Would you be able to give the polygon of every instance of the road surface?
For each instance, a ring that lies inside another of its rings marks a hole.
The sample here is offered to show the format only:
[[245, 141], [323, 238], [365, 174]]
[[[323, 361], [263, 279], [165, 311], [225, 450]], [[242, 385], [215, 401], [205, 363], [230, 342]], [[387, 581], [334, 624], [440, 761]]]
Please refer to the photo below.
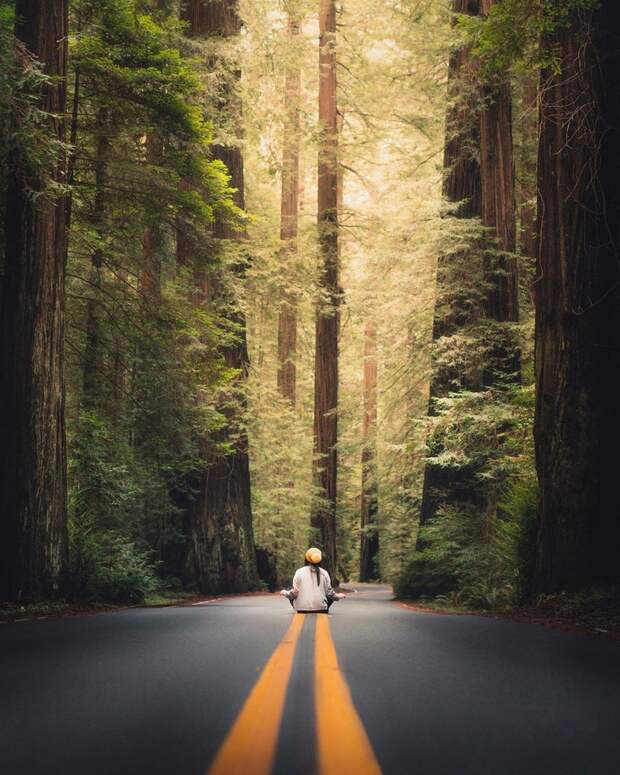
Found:
[[5, 775], [201, 775], [277, 773], [281, 775], [370, 775], [377, 772], [462, 775], [466, 773], [591, 775], [620, 773], [620, 643], [540, 627], [478, 617], [416, 613], [392, 601], [388, 587], [365, 588], [334, 605], [332, 616], [294, 616], [286, 600], [273, 596], [235, 597], [194, 606], [148, 609], [0, 625], [0, 774]]

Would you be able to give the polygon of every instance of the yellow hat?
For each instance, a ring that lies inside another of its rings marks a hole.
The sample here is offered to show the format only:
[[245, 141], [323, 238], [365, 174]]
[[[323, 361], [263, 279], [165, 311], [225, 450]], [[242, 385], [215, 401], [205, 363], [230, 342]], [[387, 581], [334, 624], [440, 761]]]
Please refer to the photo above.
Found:
[[322, 559], [322, 553], [318, 548], [312, 547], [306, 551], [305, 557], [307, 561], [313, 564], [319, 564]]

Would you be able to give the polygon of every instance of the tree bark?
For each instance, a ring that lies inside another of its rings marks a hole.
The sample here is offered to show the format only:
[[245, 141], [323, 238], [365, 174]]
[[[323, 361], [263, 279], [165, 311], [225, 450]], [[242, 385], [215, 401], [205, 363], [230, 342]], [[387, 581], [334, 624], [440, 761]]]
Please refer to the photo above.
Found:
[[[9, 599], [46, 597], [58, 594], [62, 589], [67, 547], [66, 499], [66, 458], [64, 416], [64, 347], [66, 198], [48, 190], [35, 198], [30, 191], [40, 191], [45, 184], [17, 148], [10, 158], [6, 220], [7, 241], [0, 323], [0, 516], [3, 524], [0, 545], [0, 598]], [[67, 4], [65, 0], [16, 0], [16, 38], [43, 63], [44, 72], [54, 79], [31, 96], [40, 110], [47, 112], [50, 135], [61, 143], [65, 140], [64, 114], [66, 109], [67, 41]], [[65, 184], [66, 166], [62, 153], [50, 173], [54, 183]]]
[[[233, 452], [222, 457], [206, 456], [206, 470], [199, 487], [199, 493], [189, 525], [189, 543], [186, 565], [187, 576], [203, 591], [241, 591], [256, 587], [258, 580], [252, 521], [249, 446], [243, 415], [245, 407], [243, 387], [247, 379], [249, 364], [244, 314], [233, 299], [227, 298], [228, 305], [233, 308], [232, 317], [240, 332], [236, 343], [227, 347], [223, 352], [227, 365], [237, 371], [236, 388], [240, 395], [234, 406], [220, 407], [229, 422], [218, 441], [232, 441]], [[241, 27], [236, 0], [223, 0], [219, 2], [192, 1], [186, 9], [190, 23], [189, 35], [230, 37], [239, 33]], [[245, 208], [243, 156], [239, 145], [225, 147], [213, 146], [213, 156], [223, 162], [229, 172], [237, 206]], [[202, 279], [202, 287], [198, 289], [204, 303], [209, 304], [223, 293], [223, 284], [215, 273]], [[218, 218], [215, 223], [213, 233], [216, 240], [244, 240], [245, 234]], [[240, 112], [237, 95], [228, 93], [221, 98], [231, 112]], [[236, 117], [236, 132], [240, 138], [240, 123]], [[234, 270], [242, 274], [243, 268], [239, 266]]]
[[[285, 111], [282, 174], [280, 238], [282, 242], [282, 273], [285, 281], [290, 284], [294, 260], [297, 254], [297, 247], [299, 204], [300, 108], [299, 104], [301, 93], [301, 69], [296, 63], [287, 67], [285, 77]], [[296, 352], [297, 326], [296, 293], [285, 287], [281, 292], [278, 326], [278, 388], [282, 396], [294, 406], [296, 401]], [[287, 32], [291, 44], [299, 35], [300, 21], [295, 12], [288, 9]]]
[[242, 25], [238, 10], [238, 0], [182, 0], [182, 18], [190, 23], [188, 33], [192, 36], [200, 36], [204, 35], [228, 37], [241, 33]]
[[[468, 81], [474, 77], [472, 57], [468, 45], [453, 51], [450, 57], [448, 75], [448, 98], [451, 102], [446, 118], [446, 135], [444, 151], [443, 197], [454, 207], [453, 214], [456, 218], [468, 219], [481, 217], [480, 126], [480, 111], [477, 98], [466, 92]], [[480, 311], [472, 306], [470, 301], [463, 292], [463, 280], [457, 275], [464, 256], [452, 254], [439, 255], [437, 273], [437, 294], [433, 327], [433, 342], [462, 330], [479, 317]], [[432, 414], [432, 399], [447, 395], [456, 375], [451, 371], [441, 371], [434, 367], [431, 380], [430, 394]], [[479, 14], [479, 0], [453, 0], [453, 12], [474, 15]], [[472, 387], [465, 378], [465, 386]]]
[[[472, 67], [471, 54], [468, 46], [463, 46], [452, 53], [449, 60], [448, 81], [448, 97], [453, 103], [448, 110], [446, 118], [446, 139], [444, 149], [444, 170], [443, 193], [448, 202], [460, 205], [457, 211], [458, 216], [464, 218], [479, 217], [481, 212], [481, 185], [478, 152], [479, 144], [479, 115], [477, 106], [472, 98], [462, 96], [463, 80], [471, 74]], [[453, 12], [475, 16], [479, 14], [479, 0], [453, 0], [452, 7]]]
[[378, 505], [377, 444], [377, 335], [374, 323], [368, 321], [365, 326], [364, 337], [364, 359], [363, 382], [364, 411], [362, 433], [363, 444], [361, 465], [362, 469], [360, 525], [361, 529], [360, 542], [360, 581], [369, 581], [376, 580], [380, 577], [378, 565], [379, 552]]
[[560, 28], [544, 42], [560, 56], [561, 73], [543, 71], [541, 81], [541, 104], [538, 170], [538, 275], [536, 283], [536, 351], [537, 397], [535, 427], [536, 454], [540, 491], [540, 512], [536, 587], [542, 593], [620, 581], [620, 493], [616, 463], [620, 423], [618, 392], [620, 385], [620, 351], [617, 344], [620, 319], [620, 273], [618, 265], [620, 242], [620, 104], [616, 96], [620, 75], [620, 9], [614, 0], [603, 0], [597, 12], [575, 14], [571, 28]]
[[522, 88], [523, 116], [521, 122], [520, 175], [520, 200], [519, 204], [520, 224], [520, 236], [519, 240], [521, 255], [531, 258], [536, 256], [536, 154], [530, 147], [532, 137], [537, 139], [538, 131], [538, 85], [534, 77], [527, 76], [524, 80]]
[[[448, 75], [448, 96], [452, 103], [447, 112], [443, 191], [445, 200], [456, 207], [453, 212], [455, 217], [466, 219], [481, 217], [482, 208], [482, 188], [480, 164], [480, 111], [477, 99], [468, 95], [463, 86], [473, 77], [473, 63], [469, 47], [465, 46], [454, 51], [450, 57]], [[478, 274], [476, 259], [466, 260], [464, 256], [451, 253], [438, 256], [436, 301], [433, 325], [432, 345], [434, 351], [439, 339], [465, 331], [483, 312], [472, 304], [466, 280], [462, 275], [462, 265], [466, 265], [475, 278]], [[471, 482], [450, 470], [428, 463], [425, 467], [419, 526], [425, 525], [435, 514], [441, 500], [459, 501], [470, 496]], [[435, 415], [435, 399], [447, 396], [457, 383], [468, 389], [479, 388], [479, 382], [475, 377], [456, 372], [452, 367], [440, 368], [433, 357], [429, 399], [429, 415]], [[479, 0], [453, 0], [452, 12], [477, 16], [480, 11]], [[417, 549], [422, 548], [422, 542], [418, 540]], [[481, 272], [478, 281], [482, 282]]]
[[[512, 124], [512, 97], [509, 73], [500, 73], [482, 85], [483, 106], [480, 116], [481, 220], [489, 231], [483, 258], [483, 269], [485, 285], [485, 313], [489, 319], [502, 323], [519, 321], [519, 280], [517, 259], [514, 254], [516, 250], [516, 220]], [[494, 340], [483, 378], [485, 385], [493, 385], [506, 378], [512, 381], [520, 376], [520, 355], [517, 343], [509, 329], [505, 328], [494, 331]], [[481, 14], [486, 17], [497, 0], [481, 0]]]
[[318, 160], [318, 226], [320, 251], [322, 262], [319, 284], [321, 296], [316, 307], [314, 419], [314, 477], [317, 493], [311, 515], [312, 538], [322, 547], [327, 568], [334, 574], [337, 568], [336, 541], [338, 407], [338, 346], [340, 290], [339, 284], [338, 227], [338, 137], [336, 91], [336, 9], [334, 0], [320, 0], [319, 13], [319, 120], [321, 133]]
[[[479, 66], [466, 47], [455, 52], [450, 60], [449, 79], [449, 95], [456, 103], [448, 110], [445, 158], [444, 197], [457, 205], [454, 215], [459, 218], [479, 217], [489, 233], [467, 250], [467, 255], [439, 256], [436, 310], [433, 329], [433, 344], [443, 337], [466, 332], [474, 324], [485, 319], [499, 323], [517, 322], [519, 318], [518, 269], [514, 252], [516, 248], [516, 233], [512, 128], [512, 101], [509, 76], [502, 73], [482, 84], [480, 95], [460, 97], [459, 90], [480, 78]], [[451, 366], [438, 368], [434, 361], [431, 380], [429, 414], [435, 414], [435, 399], [443, 397], [460, 387], [476, 391], [484, 385], [495, 385], [520, 373], [520, 357], [512, 329], [505, 326], [494, 326], [489, 333], [491, 344], [482, 369], [477, 365], [468, 370]], [[472, 471], [467, 468], [453, 469], [427, 463], [424, 478], [420, 523], [421, 528], [435, 515], [440, 505], [451, 505], [461, 510], [487, 508]], [[472, 15], [487, 16], [495, 0], [453, 0], [453, 11]], [[472, 278], [483, 290], [481, 304], [472, 303]], [[417, 540], [417, 549], [423, 548], [423, 537]], [[481, 267], [478, 254], [482, 252]]]

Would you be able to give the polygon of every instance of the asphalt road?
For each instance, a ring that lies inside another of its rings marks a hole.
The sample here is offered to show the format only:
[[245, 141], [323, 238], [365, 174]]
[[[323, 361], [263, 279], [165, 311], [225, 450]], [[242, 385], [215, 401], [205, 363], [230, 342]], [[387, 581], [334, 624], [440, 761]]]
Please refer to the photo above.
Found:
[[[384, 773], [466, 773], [591, 775], [620, 773], [620, 643], [547, 629], [543, 627], [475, 617], [415, 613], [392, 602], [387, 588], [364, 589], [334, 606], [330, 618], [307, 615], [293, 638], [288, 630], [295, 618], [287, 602], [276, 596], [237, 597], [188, 607], [148, 609], [0, 625], [0, 774], [5, 775], [156, 775], [198, 775], [207, 772], [236, 721], [237, 736], [242, 707], [250, 726], [277, 723], [273, 771], [281, 775], [328, 772], [331, 753], [349, 745], [352, 756], [364, 729], [369, 742], [368, 766], [330, 767], [344, 775], [377, 771], [376, 762]], [[290, 676], [282, 680], [283, 719], [279, 722], [276, 684], [286, 661], [292, 659]], [[338, 664], [317, 668], [319, 640], [327, 654], [333, 642]], [[274, 651], [278, 653], [258, 692], [252, 691]], [[351, 707], [347, 707], [346, 689], [329, 683], [338, 675], [350, 688]], [[248, 775], [263, 771], [246, 763], [238, 769]], [[350, 716], [351, 728], [340, 729]]]

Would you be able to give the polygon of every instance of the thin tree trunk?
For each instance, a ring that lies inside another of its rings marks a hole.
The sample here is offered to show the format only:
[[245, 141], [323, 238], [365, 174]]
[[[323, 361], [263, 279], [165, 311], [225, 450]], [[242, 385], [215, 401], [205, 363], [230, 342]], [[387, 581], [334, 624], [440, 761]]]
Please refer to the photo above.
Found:
[[[223, 350], [227, 365], [238, 372], [237, 383], [238, 396], [234, 406], [227, 405], [220, 408], [229, 422], [218, 441], [232, 440], [233, 453], [215, 458], [209, 455], [206, 461], [208, 466], [199, 488], [199, 494], [191, 520], [186, 570], [189, 577], [204, 591], [240, 591], [255, 587], [258, 581], [252, 521], [248, 439], [244, 424], [245, 399], [243, 393], [249, 366], [244, 314], [233, 299], [226, 297], [231, 316], [239, 331], [237, 342]], [[189, 35], [230, 37], [238, 34], [242, 28], [236, 0], [219, 0], [215, 2], [192, 0], [186, 9], [190, 23]], [[244, 208], [244, 172], [241, 148], [237, 146], [213, 146], [213, 156], [225, 163], [231, 178], [231, 186], [236, 189], [235, 200], [239, 208]], [[212, 303], [224, 293], [222, 279], [213, 274], [208, 277], [196, 276], [203, 303]], [[244, 240], [246, 235], [220, 219], [215, 219], [214, 234], [215, 240]], [[240, 112], [237, 95], [229, 93], [221, 95], [230, 110]], [[237, 134], [240, 140], [239, 118], [236, 118]], [[235, 269], [240, 273], [244, 270], [240, 266]]]
[[322, 263], [319, 282], [321, 297], [317, 304], [316, 319], [315, 389], [314, 412], [314, 477], [317, 493], [311, 515], [312, 538], [322, 545], [327, 568], [334, 574], [337, 568], [336, 539], [338, 407], [338, 346], [340, 290], [339, 286], [338, 233], [338, 137], [336, 91], [336, 9], [334, 0], [320, 0], [319, 13], [320, 42], [319, 47], [319, 119], [321, 131], [318, 162], [318, 218], [319, 240]]
[[[139, 289], [145, 302], [154, 313], [159, 308], [161, 299], [161, 259], [162, 237], [160, 223], [155, 220], [146, 226], [143, 234], [142, 245], [142, 264], [139, 279]], [[155, 130], [148, 133], [146, 140], [146, 162], [149, 167], [156, 167], [162, 164], [163, 150], [163, 143], [160, 134]], [[161, 10], [164, 6], [164, 0], [150, 0], [154, 11]]]
[[620, 186], [620, 104], [616, 96], [620, 77], [620, 8], [615, 0], [603, 0], [597, 12], [576, 14], [571, 27], [560, 29], [544, 43], [560, 55], [561, 73], [543, 71], [540, 92], [541, 105], [538, 174], [538, 275], [536, 283], [536, 353], [537, 397], [535, 429], [537, 467], [540, 486], [540, 512], [536, 588], [544, 592], [620, 581], [620, 490], [618, 486], [617, 448], [620, 431], [618, 396], [620, 385], [620, 350], [617, 343], [620, 326]]
[[[77, 152], [77, 147], [79, 116], [80, 84], [80, 73], [78, 68], [76, 68], [74, 77], [73, 96], [71, 114], [70, 137], [69, 142], [71, 147], [68, 155], [67, 166], [67, 183], [69, 190], [66, 199], [66, 231], [67, 237], [65, 241], [66, 252], [68, 257], [69, 239], [71, 224], [73, 199], [72, 190], [75, 178], [75, 171]], [[81, 25], [78, 19], [78, 32]]]
[[[47, 192], [36, 198], [30, 193], [41, 189], [42, 181], [31, 172], [26, 159], [16, 149], [9, 164], [6, 222], [7, 241], [0, 324], [0, 516], [3, 525], [0, 546], [0, 599], [32, 598], [57, 595], [62, 586], [67, 547], [66, 498], [66, 458], [64, 416], [64, 337], [66, 212], [66, 197]], [[65, 136], [67, 53], [67, 4], [65, 0], [16, 0], [16, 39], [43, 63], [45, 72], [55, 79], [32, 96], [39, 108], [47, 113], [50, 136], [64, 143]], [[62, 154], [52, 170], [46, 170], [56, 183], [65, 184], [66, 164]]]
[[[282, 242], [282, 272], [285, 283], [291, 283], [294, 261], [297, 254], [297, 246], [299, 207], [300, 106], [301, 86], [301, 69], [297, 62], [287, 67], [285, 78], [285, 113], [283, 151], [280, 238]], [[278, 387], [282, 396], [294, 406], [296, 401], [296, 374], [297, 302], [295, 292], [286, 288], [281, 291], [281, 296], [278, 323]], [[293, 11], [289, 9], [287, 29], [289, 39], [292, 45], [299, 35], [300, 21]]]
[[[161, 228], [159, 223], [156, 221], [148, 224], [143, 233], [142, 246], [142, 263], [139, 280], [139, 289], [145, 302], [154, 314], [159, 307], [161, 298], [161, 276], [162, 264], [161, 260], [162, 240]], [[146, 140], [146, 160], [148, 165], [156, 166], [161, 164], [163, 150], [161, 138], [156, 132], [150, 132]]]
[[365, 324], [364, 337], [364, 354], [363, 387], [364, 413], [363, 417], [362, 438], [363, 443], [361, 464], [362, 470], [360, 528], [360, 581], [370, 581], [379, 579], [378, 559], [379, 555], [378, 504], [377, 445], [377, 335], [374, 323], [369, 321]]
[[532, 151], [531, 146], [538, 133], [538, 88], [535, 78], [527, 76], [524, 80], [522, 88], [523, 114], [521, 125], [520, 170], [520, 201], [519, 205], [520, 223], [520, 249], [523, 256], [534, 258], [536, 254], [536, 159], [536, 153]]
[[[103, 279], [103, 252], [101, 246], [97, 246], [92, 255], [89, 277], [89, 298], [86, 311], [86, 340], [83, 361], [83, 407], [88, 411], [93, 411], [100, 407], [102, 397], [101, 384], [103, 339], [103, 331], [101, 305], [101, 291]], [[105, 190], [107, 174], [107, 164], [110, 147], [108, 132], [108, 108], [100, 108], [97, 115], [96, 128], [97, 139], [95, 163], [95, 193], [91, 218], [91, 222], [97, 238], [101, 241], [105, 239], [104, 229], [106, 202]]]

